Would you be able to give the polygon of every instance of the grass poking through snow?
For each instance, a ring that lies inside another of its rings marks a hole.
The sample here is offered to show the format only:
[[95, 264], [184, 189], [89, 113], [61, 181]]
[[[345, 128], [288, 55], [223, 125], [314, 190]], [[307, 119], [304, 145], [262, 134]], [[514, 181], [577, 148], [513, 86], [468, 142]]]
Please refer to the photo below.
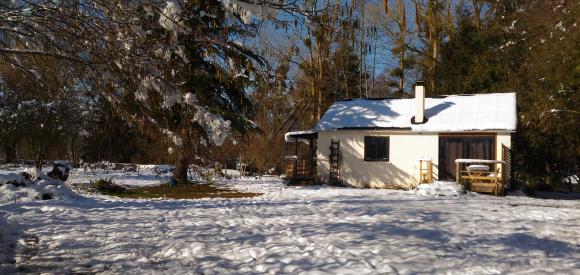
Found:
[[179, 184], [173, 188], [167, 184], [163, 185], [133, 188], [128, 189], [124, 192], [107, 194], [114, 196], [124, 198], [159, 198], [182, 199], [218, 198], [244, 198], [262, 195], [261, 193], [252, 193], [240, 192], [230, 189], [217, 187], [210, 184]]

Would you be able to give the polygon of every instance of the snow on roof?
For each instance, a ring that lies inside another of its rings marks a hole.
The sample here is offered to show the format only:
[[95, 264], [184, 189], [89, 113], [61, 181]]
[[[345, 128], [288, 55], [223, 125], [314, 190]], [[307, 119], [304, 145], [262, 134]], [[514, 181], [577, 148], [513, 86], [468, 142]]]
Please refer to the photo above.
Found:
[[308, 142], [309, 140], [310, 139], [303, 137], [306, 136], [312, 135], [317, 133], [317, 131], [313, 130], [305, 130], [303, 131], [299, 131], [287, 132], [284, 137], [285, 141], [288, 142], [300, 141], [304, 142]]
[[491, 94], [459, 95], [452, 95], [441, 98], [425, 98], [425, 115], [428, 121], [423, 124], [412, 124], [411, 119], [415, 113], [415, 99], [392, 99], [376, 100], [358, 99], [335, 102], [324, 115], [314, 129], [318, 131], [352, 128], [383, 128], [406, 129], [413, 131], [427, 132], [434, 131], [438, 132], [484, 130], [499, 130], [514, 131], [516, 127], [516, 93], [493, 93]]

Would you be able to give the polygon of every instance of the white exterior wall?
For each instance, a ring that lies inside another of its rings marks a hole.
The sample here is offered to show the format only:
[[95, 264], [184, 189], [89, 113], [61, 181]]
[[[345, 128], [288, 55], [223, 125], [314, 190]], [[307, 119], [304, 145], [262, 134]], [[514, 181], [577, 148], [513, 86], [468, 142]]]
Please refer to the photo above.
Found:
[[[498, 133], [496, 139], [496, 147], [497, 149], [496, 154], [496, 158], [499, 160], [503, 160], [503, 153], [502, 144], [507, 146], [507, 147], [511, 149], [512, 148], [511, 141], [511, 134], [509, 133]], [[509, 187], [509, 181], [503, 184], [506, 184], [506, 187]], [[506, 172], [504, 171], [499, 172], [502, 174]]]
[[[407, 189], [412, 188], [419, 183], [419, 158], [431, 158], [433, 162], [433, 177], [437, 180], [438, 168], [439, 133], [426, 133], [368, 130], [339, 130], [337, 131], [322, 131], [318, 132], [317, 156], [317, 167], [319, 179], [324, 182], [328, 180], [329, 172], [329, 165], [330, 143], [332, 139], [340, 140], [340, 147], [343, 157], [343, 163], [341, 169], [341, 177], [345, 183], [353, 187], [366, 188], [398, 188]], [[364, 136], [390, 136], [389, 161], [364, 161]], [[496, 141], [496, 155], [499, 160], [502, 156], [502, 143], [511, 148], [511, 133], [498, 133]]]
[[498, 160], [503, 160], [502, 155], [502, 144], [507, 146], [507, 147], [511, 149], [512, 148], [511, 143], [511, 134], [509, 133], [499, 133], [497, 134], [496, 143], [496, 155]]
[[[419, 184], [419, 157], [433, 158], [435, 175], [438, 155], [438, 134], [412, 134], [408, 132], [379, 131], [371, 130], [340, 130], [338, 131], [321, 131], [318, 136], [317, 163], [318, 174], [324, 182], [328, 180], [330, 143], [332, 139], [340, 140], [340, 147], [343, 157], [343, 162], [341, 170], [341, 178], [348, 184], [354, 187], [367, 188], [402, 188], [407, 189]], [[364, 161], [364, 136], [390, 136], [389, 161]]]

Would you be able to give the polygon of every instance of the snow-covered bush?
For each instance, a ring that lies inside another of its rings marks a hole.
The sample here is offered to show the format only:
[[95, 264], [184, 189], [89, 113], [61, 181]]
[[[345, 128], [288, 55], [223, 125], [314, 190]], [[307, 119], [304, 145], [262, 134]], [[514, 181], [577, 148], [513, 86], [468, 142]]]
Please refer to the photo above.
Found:
[[0, 175], [0, 202], [14, 201], [19, 200], [37, 200], [58, 199], [76, 196], [62, 181], [55, 179], [49, 177], [37, 168], [30, 168], [21, 173], [15, 173]]
[[153, 169], [157, 177], [161, 176], [165, 174], [173, 173], [174, 169], [175, 171], [175, 166], [171, 165], [157, 165]]
[[70, 171], [70, 164], [66, 161], [54, 161], [53, 164], [53, 170], [47, 174], [49, 177], [63, 181], [69, 180], [68, 179]]
[[25, 177], [23, 173], [11, 173], [7, 174], [0, 174], [0, 186], [4, 185], [9, 184], [16, 186], [25, 185], [26, 181]]

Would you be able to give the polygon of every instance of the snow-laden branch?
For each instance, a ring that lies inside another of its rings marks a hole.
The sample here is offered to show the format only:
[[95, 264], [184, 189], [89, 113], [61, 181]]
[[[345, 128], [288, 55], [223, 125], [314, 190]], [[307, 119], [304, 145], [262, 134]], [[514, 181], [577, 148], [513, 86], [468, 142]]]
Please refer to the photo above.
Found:
[[21, 49], [7, 48], [0, 48], [0, 53], [6, 54], [27, 55], [44, 56], [55, 57], [64, 59], [76, 62], [85, 63], [87, 63], [78, 58], [65, 55], [61, 54], [48, 52], [44, 51], [34, 50]]
[[561, 109], [552, 109], [548, 111], [551, 113], [565, 113], [580, 114], [580, 111], [571, 110]]

